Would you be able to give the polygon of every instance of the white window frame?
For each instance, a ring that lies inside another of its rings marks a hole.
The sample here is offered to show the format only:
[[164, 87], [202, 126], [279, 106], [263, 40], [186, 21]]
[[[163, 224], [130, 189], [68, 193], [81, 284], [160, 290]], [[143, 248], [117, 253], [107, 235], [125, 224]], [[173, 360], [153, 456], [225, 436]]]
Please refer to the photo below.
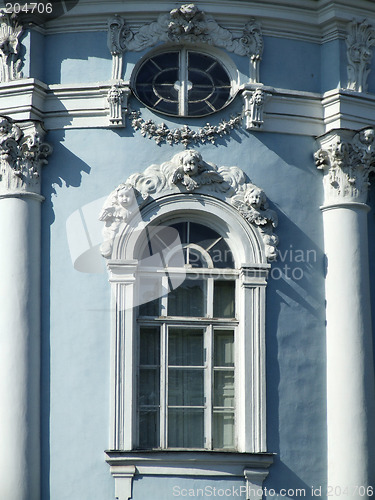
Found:
[[[267, 262], [264, 245], [260, 232], [246, 221], [235, 208], [223, 201], [208, 195], [198, 194], [191, 196], [181, 193], [166, 196], [148, 204], [141, 211], [142, 219], [153, 225], [166, 223], [173, 218], [184, 217], [192, 221], [211, 227], [225, 238], [233, 254], [238, 275], [236, 303], [239, 321], [235, 349], [235, 364], [237, 372], [235, 379], [237, 452], [195, 451], [175, 452], [169, 451], [137, 452], [136, 410], [137, 392], [136, 376], [137, 370], [137, 324], [133, 307], [136, 302], [137, 256], [140, 227], [146, 227], [142, 222], [139, 227], [127, 226], [115, 244], [112, 259], [107, 263], [112, 291], [112, 361], [111, 420], [112, 424], [109, 450], [105, 453], [113, 475], [120, 481], [129, 479], [135, 466], [141, 474], [220, 475], [243, 476], [246, 468], [246, 481], [251, 475], [251, 467], [264, 469], [256, 481], [267, 476], [267, 468], [272, 462], [272, 455], [267, 453], [266, 439], [265, 305], [267, 278], [270, 266]], [[129, 487], [119, 482], [118, 489]], [[118, 498], [128, 498], [124, 492]], [[171, 473], [171, 461], [175, 464]]]

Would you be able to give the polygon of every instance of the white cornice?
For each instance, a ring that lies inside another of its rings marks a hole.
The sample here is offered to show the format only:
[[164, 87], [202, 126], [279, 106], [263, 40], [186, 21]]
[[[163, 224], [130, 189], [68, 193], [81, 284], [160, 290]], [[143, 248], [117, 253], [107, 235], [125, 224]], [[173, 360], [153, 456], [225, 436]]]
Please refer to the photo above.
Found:
[[[35, 79], [24, 79], [0, 84], [0, 115], [7, 115], [16, 120], [42, 120], [47, 130], [83, 128], [109, 128], [109, 107], [107, 95], [114, 81], [99, 82], [83, 84], [47, 85]], [[262, 130], [266, 132], [284, 133], [297, 135], [318, 136], [337, 128], [349, 128], [355, 130], [375, 124], [375, 95], [346, 90], [335, 89], [323, 94], [267, 87], [262, 88], [271, 95], [264, 108], [264, 124]], [[162, 118], [154, 117], [155, 122], [163, 122]], [[189, 121], [189, 126], [194, 128], [194, 121]]]

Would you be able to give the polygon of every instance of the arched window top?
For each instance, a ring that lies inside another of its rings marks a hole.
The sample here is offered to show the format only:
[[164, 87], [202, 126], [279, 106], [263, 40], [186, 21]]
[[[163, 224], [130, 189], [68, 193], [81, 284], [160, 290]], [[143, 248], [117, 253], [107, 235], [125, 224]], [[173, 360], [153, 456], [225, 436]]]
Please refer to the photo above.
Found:
[[[153, 236], [150, 227], [147, 231], [147, 236], [141, 256], [141, 262], [150, 257], [150, 254], [159, 254], [165, 250], [165, 267], [170, 267], [174, 268], [183, 267], [186, 269], [203, 268], [211, 269], [218, 268], [226, 268], [231, 269], [235, 268], [233, 255], [230, 247], [224, 237], [214, 230], [205, 225], [186, 220], [155, 228], [158, 230]], [[179, 242], [169, 249], [169, 244]]]
[[[105, 224], [103, 232], [105, 242], [101, 246], [102, 256], [125, 260], [139, 259], [142, 249], [140, 234], [147, 226], [168, 225], [188, 221], [206, 226], [217, 232], [223, 239], [232, 251], [235, 265], [238, 269], [243, 263], [264, 264], [276, 257], [277, 236], [272, 232], [277, 223], [277, 214], [270, 209], [264, 191], [251, 183], [244, 172], [237, 167], [219, 167], [205, 161], [197, 151], [189, 149], [174, 155], [172, 159], [160, 165], [152, 165], [143, 172], [131, 175], [125, 183], [119, 185], [108, 198], [99, 217]], [[209, 259], [203, 258], [204, 252], [200, 249], [200, 256], [209, 268]], [[197, 243], [189, 240], [186, 244]]]

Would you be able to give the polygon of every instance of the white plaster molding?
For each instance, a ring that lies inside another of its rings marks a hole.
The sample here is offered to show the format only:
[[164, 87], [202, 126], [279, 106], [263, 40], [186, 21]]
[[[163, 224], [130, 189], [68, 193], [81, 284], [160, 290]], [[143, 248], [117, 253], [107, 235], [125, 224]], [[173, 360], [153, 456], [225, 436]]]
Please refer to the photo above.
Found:
[[208, 123], [197, 130], [192, 130], [189, 126], [184, 125], [180, 128], [169, 129], [165, 123], [157, 124], [152, 120], [145, 120], [141, 117], [141, 113], [134, 111], [130, 113], [131, 117], [131, 124], [134, 130], [139, 130], [143, 136], [154, 140], [158, 144], [165, 142], [169, 144], [182, 144], [186, 146], [192, 143], [203, 143], [210, 142], [214, 144], [218, 138], [228, 135], [234, 128], [238, 128], [242, 120], [242, 116], [238, 115], [227, 120], [223, 120], [217, 125], [211, 125]]
[[132, 497], [132, 484], [136, 469], [134, 465], [118, 465], [120, 466], [110, 467], [111, 473], [115, 481], [115, 496], [116, 500], [130, 500]]
[[[41, 189], [40, 182], [41, 168], [43, 164], [47, 163], [46, 157], [52, 152], [51, 146], [43, 142], [44, 132], [40, 124], [31, 122], [20, 125], [15, 124], [9, 117], [0, 117], [0, 194], [10, 192], [21, 194], [33, 192], [39, 194]], [[23, 130], [19, 127], [22, 126]]]
[[348, 64], [347, 68], [348, 78], [347, 88], [350, 89], [361, 92], [367, 92], [367, 78], [370, 72], [370, 64], [372, 56], [372, 48], [375, 44], [375, 29], [368, 23], [366, 21], [358, 22], [354, 19], [348, 26], [348, 34], [346, 39]]
[[324, 204], [355, 202], [365, 203], [367, 199], [369, 180], [369, 174], [375, 171], [375, 132], [373, 128], [366, 128], [356, 133], [348, 130], [341, 130], [335, 131], [320, 139], [321, 148], [314, 155], [317, 167], [323, 171], [324, 175], [323, 181], [325, 198], [324, 199]]
[[260, 475], [266, 477], [268, 473], [267, 469], [273, 464], [273, 455], [269, 453], [254, 454], [250, 453], [216, 452], [205, 451], [201, 452], [193, 451], [136, 451], [132, 452], [106, 451], [106, 461], [111, 466], [111, 470], [115, 470], [120, 467], [135, 466], [136, 470], [136, 474], [145, 475], [198, 476], [215, 477], [244, 477], [254, 484], [260, 479]]
[[246, 500], [262, 500], [263, 496], [263, 483], [269, 474], [268, 470], [260, 469], [245, 469], [244, 474], [246, 482]]
[[250, 224], [256, 227], [260, 233], [264, 242], [266, 255], [269, 260], [275, 260], [276, 254], [277, 236], [273, 234], [273, 228], [277, 226], [277, 213], [269, 209], [265, 193], [249, 181], [245, 173], [238, 167], [220, 167], [204, 161], [200, 153], [192, 149], [188, 149], [173, 156], [171, 160], [159, 165], [152, 165], [146, 169], [144, 173], [137, 173], [133, 174], [110, 194], [105, 203], [99, 217], [105, 224], [103, 232], [104, 241], [101, 247], [102, 255], [107, 258], [111, 257], [114, 239], [117, 235], [122, 224], [130, 222], [132, 215], [136, 214], [145, 202], [157, 199], [168, 194], [182, 192], [189, 193], [193, 192], [208, 194], [226, 201], [238, 210], [244, 219]]
[[259, 130], [263, 128], [264, 122], [264, 108], [267, 101], [271, 96], [270, 92], [265, 92], [261, 86], [253, 90], [249, 90], [245, 89], [242, 94], [244, 101], [244, 108], [245, 128], [248, 130]]
[[167, 14], [160, 15], [157, 21], [141, 26], [136, 33], [127, 26], [123, 18], [117, 15], [108, 20], [108, 46], [113, 58], [112, 71], [112, 78], [122, 78], [122, 67], [121, 54], [126, 51], [140, 51], [153, 46], [160, 42], [189, 43], [196, 43], [212, 45], [223, 48], [238, 55], [246, 56], [250, 59], [249, 78], [250, 83], [259, 82], [259, 65], [263, 51], [263, 39], [260, 26], [252, 17], [245, 26], [240, 37], [235, 38], [230, 31], [220, 26], [212, 17], [208, 16], [194, 4], [186, 4], [172, 10]]
[[22, 64], [20, 57], [20, 49], [19, 38], [22, 32], [22, 26], [18, 23], [16, 14], [9, 14], [4, 11], [0, 10], [0, 82], [6, 82], [17, 79], [22, 78], [22, 73], [20, 69]]
[[130, 94], [130, 90], [129, 86], [121, 84], [123, 82], [117, 82], [112, 85], [107, 94], [107, 100], [109, 104], [109, 125], [113, 127], [125, 127], [126, 125], [125, 116], [128, 110], [127, 108], [128, 98]]

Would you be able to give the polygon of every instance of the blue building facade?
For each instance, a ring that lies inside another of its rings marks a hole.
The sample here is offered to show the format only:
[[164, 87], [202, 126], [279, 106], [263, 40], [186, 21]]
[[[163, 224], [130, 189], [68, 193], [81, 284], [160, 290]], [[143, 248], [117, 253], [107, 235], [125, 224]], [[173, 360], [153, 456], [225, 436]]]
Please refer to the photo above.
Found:
[[[0, 48], [1, 164], [0, 191], [1, 273], [2, 400], [0, 496], [5, 500], [172, 499], [177, 497], [304, 498], [339, 496], [354, 499], [373, 497], [373, 363], [370, 289], [374, 289], [372, 254], [375, 233], [374, 194], [370, 183], [374, 165], [375, 75], [372, 48], [375, 43], [375, 8], [370, 1], [275, 1], [117, 2], [78, 1], [61, 3], [63, 15], [48, 15], [30, 18], [3, 12], [1, 26], [8, 45]], [[231, 256], [215, 260], [215, 244]], [[173, 234], [165, 237], [157, 228], [168, 228]]]

